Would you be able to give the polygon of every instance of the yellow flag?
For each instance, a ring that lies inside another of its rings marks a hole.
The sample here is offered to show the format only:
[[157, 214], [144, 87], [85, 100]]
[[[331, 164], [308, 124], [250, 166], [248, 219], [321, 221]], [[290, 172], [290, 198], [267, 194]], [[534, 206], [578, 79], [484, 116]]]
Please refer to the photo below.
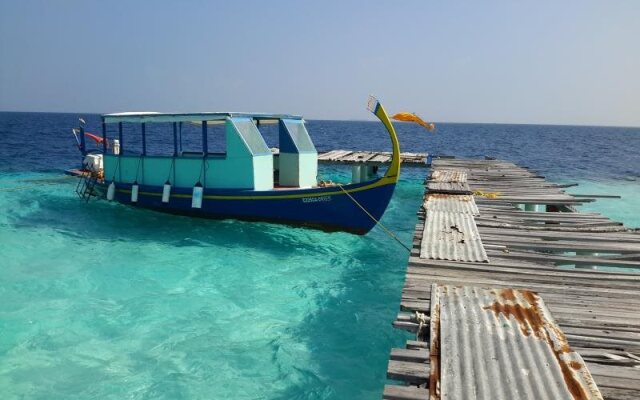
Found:
[[392, 119], [400, 121], [413, 122], [417, 123], [432, 132], [435, 128], [435, 124], [427, 122], [422, 119], [414, 113], [405, 112], [401, 112], [396, 114], [391, 117]]

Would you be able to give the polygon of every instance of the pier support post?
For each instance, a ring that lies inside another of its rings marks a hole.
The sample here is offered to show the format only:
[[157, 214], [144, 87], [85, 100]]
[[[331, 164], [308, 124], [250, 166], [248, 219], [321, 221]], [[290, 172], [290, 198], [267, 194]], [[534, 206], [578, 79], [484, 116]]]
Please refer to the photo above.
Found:
[[360, 183], [361, 181], [362, 172], [361, 171], [361, 165], [359, 164], [354, 164], [352, 167], [352, 183]]
[[360, 176], [360, 182], [364, 182], [369, 180], [370, 179], [375, 175], [374, 170], [374, 166], [372, 165], [365, 164], [360, 166], [360, 171], [361, 175]]
[[[582, 250], [576, 250], [576, 257], [582, 256], [593, 257], [597, 257], [599, 254], [595, 252], [586, 251]], [[582, 264], [574, 266], [578, 269], [586, 269], [597, 270], [598, 266], [594, 264]]]

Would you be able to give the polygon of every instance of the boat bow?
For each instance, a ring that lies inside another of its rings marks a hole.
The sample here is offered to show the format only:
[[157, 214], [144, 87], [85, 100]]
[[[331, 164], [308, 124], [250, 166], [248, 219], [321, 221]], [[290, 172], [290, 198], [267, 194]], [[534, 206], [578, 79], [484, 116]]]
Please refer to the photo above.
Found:
[[387, 183], [395, 183], [398, 181], [400, 173], [400, 150], [399, 141], [395, 129], [392, 124], [390, 119], [381, 103], [374, 97], [370, 95], [368, 103], [368, 108], [384, 125], [388, 132], [392, 142], [392, 158], [391, 163], [384, 176], [381, 180]]

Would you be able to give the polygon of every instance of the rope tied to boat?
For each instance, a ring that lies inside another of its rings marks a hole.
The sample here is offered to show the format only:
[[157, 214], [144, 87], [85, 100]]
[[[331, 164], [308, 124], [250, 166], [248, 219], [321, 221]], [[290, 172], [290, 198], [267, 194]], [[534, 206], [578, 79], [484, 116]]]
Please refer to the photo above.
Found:
[[170, 182], [171, 174], [174, 170], [175, 162], [176, 158], [174, 157], [172, 157], [172, 160], [168, 174], [166, 182], [168, 183]]
[[[206, 187], [206, 173], [209, 167], [208, 160], [206, 155], [203, 155], [199, 176], [196, 185], [199, 184], [203, 186], [204, 187]], [[203, 179], [203, 174], [204, 176], [204, 184], [202, 183]]]
[[[115, 178], [119, 168], [120, 167], [121, 157], [122, 156], [118, 155], [117, 160], [116, 166], [114, 169], [113, 175], [112, 178], [112, 182], [115, 182]], [[137, 177], [137, 170], [136, 172], [136, 179]]]
[[[135, 184], [137, 183], [137, 179], [139, 175], [140, 166], [142, 161], [143, 161], [143, 155], [140, 155], [138, 159], [138, 161], [136, 169], [136, 173], [134, 183]], [[144, 175], [144, 170], [143, 172], [143, 177]], [[114, 171], [114, 175], [115, 177], [115, 173]]]
[[363, 212], [377, 224], [382, 228], [385, 233], [396, 241], [408, 251], [411, 252], [411, 248], [407, 246], [391, 231], [378, 220], [347, 191], [342, 185], [338, 183], [337, 185], [343, 193], [347, 195]]

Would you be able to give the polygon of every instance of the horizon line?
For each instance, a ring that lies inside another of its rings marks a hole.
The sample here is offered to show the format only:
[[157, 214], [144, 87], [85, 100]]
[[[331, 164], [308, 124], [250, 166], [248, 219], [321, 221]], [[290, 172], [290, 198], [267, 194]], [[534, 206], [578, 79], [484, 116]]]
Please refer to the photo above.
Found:
[[[640, 129], [640, 125], [607, 125], [595, 124], [595, 125], [576, 123], [543, 123], [521, 122], [465, 122], [443, 121], [431, 121], [435, 124], [460, 124], [471, 125], [475, 124], [494, 125], [505, 125], [554, 126], [577, 127], [591, 127], [636, 129]], [[84, 115], [104, 115], [103, 113], [91, 112], [72, 112], [66, 111], [62, 112], [58, 111], [26, 111], [4, 110], [0, 110], [0, 113], [18, 113], [49, 114], [75, 114], [79, 116]], [[356, 119], [343, 119], [321, 118], [307, 118], [303, 117], [303, 119], [310, 121], [322, 121], [345, 122], [377, 122], [376, 120]], [[394, 120], [393, 123], [398, 123], [403, 124], [412, 122]]]

